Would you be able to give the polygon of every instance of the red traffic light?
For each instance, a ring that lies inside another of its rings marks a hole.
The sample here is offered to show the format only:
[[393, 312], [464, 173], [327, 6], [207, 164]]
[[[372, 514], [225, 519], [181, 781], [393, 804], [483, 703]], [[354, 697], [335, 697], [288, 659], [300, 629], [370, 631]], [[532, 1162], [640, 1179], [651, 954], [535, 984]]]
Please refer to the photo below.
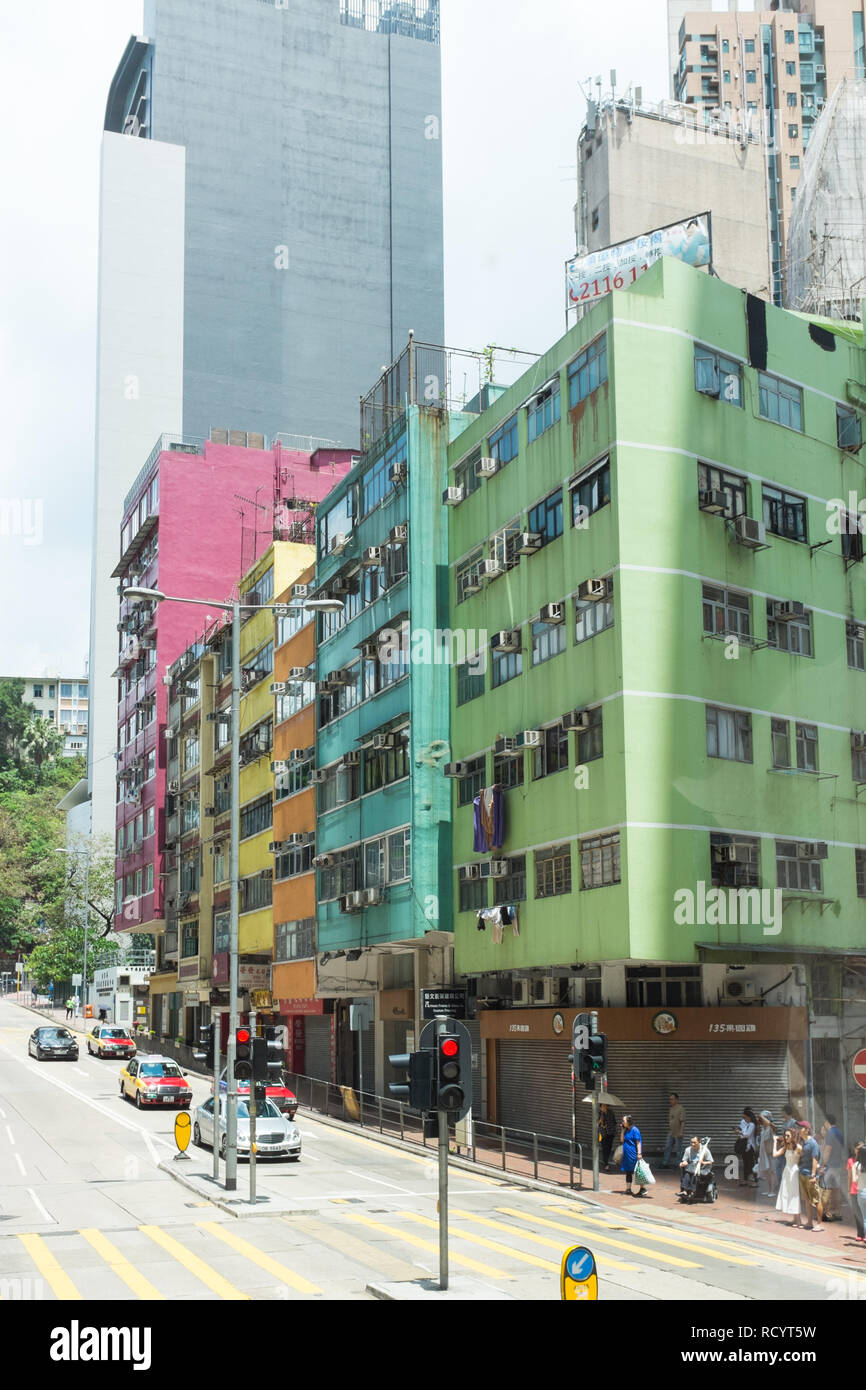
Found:
[[248, 1028], [242, 1028], [237, 1029], [236, 1039], [238, 1043], [245, 1044], [250, 1041], [250, 1033]]
[[459, 1052], [459, 1044], [454, 1038], [448, 1038], [441, 1043], [440, 1051], [446, 1056], [453, 1057]]

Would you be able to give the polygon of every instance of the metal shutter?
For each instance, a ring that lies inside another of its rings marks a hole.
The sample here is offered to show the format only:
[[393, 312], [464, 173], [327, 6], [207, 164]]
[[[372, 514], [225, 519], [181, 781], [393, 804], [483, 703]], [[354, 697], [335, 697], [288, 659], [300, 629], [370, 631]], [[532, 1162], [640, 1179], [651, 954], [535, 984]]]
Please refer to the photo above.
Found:
[[317, 1016], [308, 1014], [305, 1018], [305, 1054], [304, 1069], [306, 1074], [314, 1078], [331, 1081], [331, 1035], [332, 1015]]
[[359, 1067], [359, 1088], [363, 1079], [363, 1090], [365, 1095], [372, 1095], [376, 1093], [375, 1080], [375, 1030], [372, 1026], [358, 1032], [358, 1039], [362, 1069]]
[[[752, 1044], [682, 1042], [672, 1047], [631, 1042], [610, 1042], [608, 1050], [608, 1083], [610, 1090], [624, 1100], [641, 1132], [647, 1153], [662, 1152], [667, 1132], [668, 1098], [671, 1091], [679, 1092], [686, 1114], [686, 1132], [709, 1134], [722, 1153], [722, 1143], [733, 1142], [732, 1127], [738, 1122], [745, 1104], [757, 1111], [768, 1108], [776, 1119], [788, 1098], [788, 1049], [785, 1041]], [[567, 1050], [561, 1042], [505, 1040], [497, 1043], [498, 1122], [503, 1125], [567, 1137], [571, 1134], [571, 1089]], [[586, 1092], [577, 1084], [577, 1137], [586, 1147], [591, 1141], [591, 1106], [582, 1103]]]

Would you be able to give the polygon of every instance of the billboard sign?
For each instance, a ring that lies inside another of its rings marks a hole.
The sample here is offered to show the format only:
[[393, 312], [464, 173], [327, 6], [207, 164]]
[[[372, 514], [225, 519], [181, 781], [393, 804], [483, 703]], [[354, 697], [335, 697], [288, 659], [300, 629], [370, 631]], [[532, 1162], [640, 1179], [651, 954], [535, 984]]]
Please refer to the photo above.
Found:
[[697, 268], [712, 267], [711, 213], [707, 212], [677, 222], [622, 243], [566, 261], [567, 308], [572, 309], [581, 304], [592, 303], [614, 290], [628, 288], [662, 256], [670, 256]]

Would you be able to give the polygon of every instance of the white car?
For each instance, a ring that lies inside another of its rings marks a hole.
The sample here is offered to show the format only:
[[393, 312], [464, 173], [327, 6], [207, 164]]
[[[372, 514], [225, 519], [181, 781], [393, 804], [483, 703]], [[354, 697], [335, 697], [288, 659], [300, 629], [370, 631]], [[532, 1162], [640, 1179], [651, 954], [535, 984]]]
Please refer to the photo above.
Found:
[[[297, 1162], [301, 1156], [301, 1134], [296, 1124], [285, 1117], [271, 1100], [257, 1103], [256, 1128], [256, 1154], [258, 1158], [274, 1155], [287, 1157]], [[193, 1130], [193, 1140], [196, 1145], [214, 1147], [214, 1101], [212, 1097], [196, 1109]], [[237, 1146], [239, 1156], [249, 1156], [250, 1142], [250, 1120], [247, 1102], [239, 1097], [237, 1107]], [[220, 1104], [219, 1129], [219, 1154], [225, 1158], [227, 1146], [226, 1121], [226, 1100], [223, 1095]]]

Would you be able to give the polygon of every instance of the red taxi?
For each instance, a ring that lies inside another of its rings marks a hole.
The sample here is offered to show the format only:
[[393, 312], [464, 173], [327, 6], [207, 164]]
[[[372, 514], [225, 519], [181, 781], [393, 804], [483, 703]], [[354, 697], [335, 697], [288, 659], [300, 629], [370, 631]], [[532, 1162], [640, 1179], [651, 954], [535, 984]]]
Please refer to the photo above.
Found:
[[132, 1099], [140, 1110], [144, 1105], [174, 1105], [180, 1108], [190, 1109], [192, 1098], [192, 1090], [186, 1077], [177, 1063], [172, 1058], [147, 1055], [130, 1061], [120, 1072], [120, 1099]]

